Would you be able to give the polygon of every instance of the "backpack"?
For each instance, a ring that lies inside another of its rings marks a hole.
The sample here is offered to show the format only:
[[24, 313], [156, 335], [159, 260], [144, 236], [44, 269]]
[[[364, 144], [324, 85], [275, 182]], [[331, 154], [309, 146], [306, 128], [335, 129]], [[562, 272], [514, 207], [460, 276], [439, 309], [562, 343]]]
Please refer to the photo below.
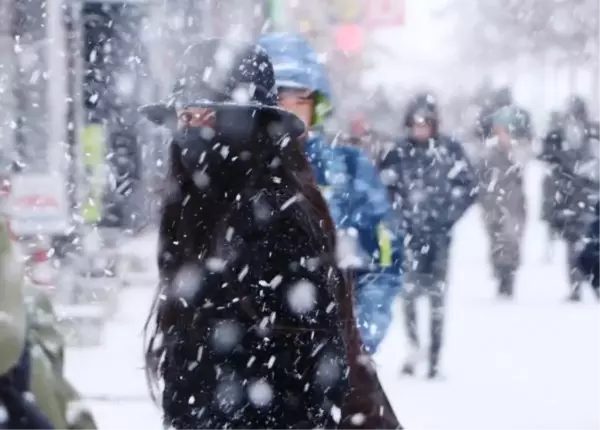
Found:
[[53, 429], [54, 426], [37, 405], [34, 400], [28, 398], [27, 394], [29, 390], [31, 370], [31, 353], [29, 341], [26, 343], [17, 365], [6, 375], [0, 376], [0, 406], [6, 410], [7, 420], [4, 422], [0, 422], [0, 428], [13, 429]]

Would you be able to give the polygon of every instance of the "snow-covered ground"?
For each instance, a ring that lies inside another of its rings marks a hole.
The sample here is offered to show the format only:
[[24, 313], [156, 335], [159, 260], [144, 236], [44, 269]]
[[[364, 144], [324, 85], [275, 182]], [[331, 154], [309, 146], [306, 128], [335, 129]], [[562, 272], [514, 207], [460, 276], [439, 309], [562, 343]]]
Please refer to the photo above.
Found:
[[[447, 315], [447, 333], [443, 359], [443, 379], [432, 382], [420, 377], [410, 379], [399, 376], [399, 365], [407, 350], [399, 313], [377, 357], [380, 377], [403, 425], [414, 429], [487, 429], [516, 428], [539, 429], [600, 429], [600, 337], [599, 308], [586, 289], [584, 304], [568, 304], [564, 302], [567, 291], [563, 248], [559, 247], [552, 264], [544, 264], [543, 255], [546, 244], [542, 226], [539, 221], [541, 167], [533, 163], [528, 172], [531, 222], [527, 232], [525, 259], [518, 281], [517, 296], [513, 302], [498, 302], [487, 259], [487, 245], [478, 208], [471, 210], [456, 228], [452, 262]], [[122, 293], [119, 312], [106, 328], [103, 346], [96, 348], [69, 350], [68, 374], [88, 397], [101, 428], [161, 429], [160, 415], [149, 399], [142, 368], [142, 329], [153, 294], [154, 280], [150, 273], [146, 283], [139, 282]], [[146, 237], [132, 247], [135, 253], [150, 262], [154, 261], [152, 238]], [[427, 313], [424, 307], [421, 315], [424, 321]]]

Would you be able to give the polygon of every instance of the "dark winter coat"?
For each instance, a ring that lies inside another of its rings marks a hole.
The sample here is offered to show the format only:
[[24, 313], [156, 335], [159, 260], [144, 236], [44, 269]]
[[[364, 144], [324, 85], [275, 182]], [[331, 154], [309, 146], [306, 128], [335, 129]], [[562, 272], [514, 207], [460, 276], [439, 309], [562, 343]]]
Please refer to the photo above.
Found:
[[[349, 427], [350, 415], [364, 412], [368, 424], [382, 429], [378, 414], [384, 396], [386, 415], [393, 414], [375, 376], [360, 381], [359, 401], [351, 404], [353, 390], [349, 383], [359, 369], [348, 370], [359, 359], [348, 357], [353, 343], [355, 352], [360, 349], [348, 334], [348, 312], [353, 312], [349, 298], [339, 297], [340, 271], [323, 254], [323, 236], [304, 230], [286, 209], [299, 204], [288, 195], [265, 192], [242, 203], [230, 221], [220, 259], [211, 258], [202, 260], [195, 266], [182, 269], [174, 281], [181, 294], [177, 321], [167, 335], [163, 367], [164, 387], [162, 399], [166, 425], [181, 428], [326, 428]], [[377, 407], [373, 407], [370, 395], [376, 395]], [[364, 392], [376, 385], [380, 392]], [[199, 309], [194, 314], [185, 309]], [[345, 298], [349, 305], [341, 306]]]
[[[489, 236], [492, 261], [495, 273], [502, 277], [506, 270], [514, 272], [518, 269], [521, 261], [521, 243], [523, 238], [527, 212], [527, 204], [524, 186], [523, 164], [517, 160], [516, 152], [521, 148], [503, 148], [497, 142], [485, 150], [484, 156], [476, 165], [480, 187], [480, 201], [483, 209], [484, 223]], [[486, 144], [492, 141], [488, 140]]]
[[509, 224], [524, 224], [526, 216], [526, 198], [524, 188], [523, 166], [514, 160], [510, 151], [497, 147], [492, 147], [487, 150], [484, 158], [476, 165], [480, 186], [480, 199], [486, 215], [491, 222], [498, 223], [508, 218]]
[[422, 250], [427, 248], [429, 253], [435, 254], [434, 246], [449, 246], [449, 237], [451, 229], [473, 203], [477, 196], [477, 182], [475, 172], [466, 157], [460, 143], [444, 135], [421, 144], [408, 138], [399, 142], [396, 148], [387, 153], [381, 163], [381, 173], [387, 186], [398, 217], [405, 232], [405, 248], [412, 250], [414, 255], [424, 255]]
[[[598, 174], [598, 123], [580, 123], [580, 138], [573, 138], [566, 125], [562, 124], [549, 132], [542, 143], [542, 149], [539, 158], [548, 164], [551, 170], [544, 182], [545, 201], [543, 211], [544, 218], [548, 221], [552, 228], [569, 241], [574, 242], [578, 241], [588, 230], [590, 223], [594, 221], [594, 211], [595, 205], [598, 200], [599, 187]], [[581, 142], [572, 142], [579, 139]]]
[[425, 237], [450, 231], [455, 224], [475, 200], [477, 193], [477, 183], [474, 170], [466, 158], [460, 143], [442, 134], [441, 136], [426, 143], [416, 142], [409, 138], [400, 141], [395, 148], [386, 154], [380, 166], [382, 176], [395, 178], [385, 180], [391, 198], [402, 217], [403, 225], [407, 233], [414, 237]]
[[[158, 374], [163, 382], [162, 403], [165, 427], [184, 428], [348, 428], [352, 415], [363, 414], [359, 428], [394, 428], [399, 426], [375, 375], [362, 373], [358, 367], [361, 348], [354, 335], [356, 322], [352, 315], [352, 286], [344, 282], [335, 260], [334, 227], [297, 140], [306, 130], [297, 116], [276, 107], [274, 71], [264, 51], [256, 46], [231, 46], [238, 58], [226, 65], [227, 73], [211, 73], [226, 66], [214, 62], [215, 55], [227, 48], [227, 41], [212, 39], [191, 46], [185, 53], [173, 104], [168, 101], [143, 109], [154, 122], [170, 125], [174, 130], [169, 176], [175, 181], [166, 194], [159, 236], [161, 241], [158, 262], [161, 280], [159, 302], [154, 309], [158, 328], [148, 348], [148, 368], [152, 370], [153, 358], [161, 357]], [[176, 106], [211, 106], [214, 112], [211, 137], [202, 126], [177, 127]], [[238, 104], [237, 91], [248, 88], [249, 104]], [[210, 186], [198, 181], [198, 173], [210, 179]]]
[[586, 244], [580, 255], [579, 261], [579, 265], [584, 275], [590, 279], [593, 287], [597, 290], [600, 288], [600, 271], [599, 267], [600, 261], [600, 205], [597, 203], [595, 207], [595, 219], [591, 225], [585, 238]]

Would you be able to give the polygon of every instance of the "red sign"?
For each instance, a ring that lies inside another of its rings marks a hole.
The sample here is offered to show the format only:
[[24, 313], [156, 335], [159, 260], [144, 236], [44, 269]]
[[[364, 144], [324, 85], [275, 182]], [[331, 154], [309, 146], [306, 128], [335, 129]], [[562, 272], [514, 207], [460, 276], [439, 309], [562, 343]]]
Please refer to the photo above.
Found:
[[392, 27], [403, 26], [405, 22], [406, 0], [370, 0], [364, 2], [365, 8], [365, 26], [369, 29], [378, 29], [386, 27]]
[[346, 54], [359, 52], [363, 49], [364, 41], [364, 36], [362, 28], [358, 25], [352, 24], [347, 24], [343, 25], [338, 25], [335, 29], [334, 37], [335, 39], [336, 47]]
[[54, 207], [52, 208], [58, 207], [58, 203], [56, 199], [51, 196], [35, 195], [28, 195], [20, 198], [16, 200], [15, 205], [21, 206], [43, 208]]

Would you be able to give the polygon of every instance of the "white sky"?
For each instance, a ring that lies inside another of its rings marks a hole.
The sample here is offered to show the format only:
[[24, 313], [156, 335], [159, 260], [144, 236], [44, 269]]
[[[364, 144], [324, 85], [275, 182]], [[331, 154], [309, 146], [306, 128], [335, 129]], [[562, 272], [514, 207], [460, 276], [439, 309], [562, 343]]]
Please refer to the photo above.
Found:
[[449, 38], [451, 31], [449, 23], [434, 16], [434, 11], [440, 8], [446, 0], [427, 0], [423, 1], [411, 0], [405, 0], [407, 5], [405, 26], [379, 30], [372, 34], [371, 38], [372, 44], [379, 45], [392, 52], [393, 56], [384, 54], [375, 56], [374, 61], [378, 66], [375, 74], [368, 79], [369, 82], [374, 80], [387, 82], [410, 83], [431, 81], [440, 75], [439, 71], [445, 62], [452, 58], [454, 45]]

